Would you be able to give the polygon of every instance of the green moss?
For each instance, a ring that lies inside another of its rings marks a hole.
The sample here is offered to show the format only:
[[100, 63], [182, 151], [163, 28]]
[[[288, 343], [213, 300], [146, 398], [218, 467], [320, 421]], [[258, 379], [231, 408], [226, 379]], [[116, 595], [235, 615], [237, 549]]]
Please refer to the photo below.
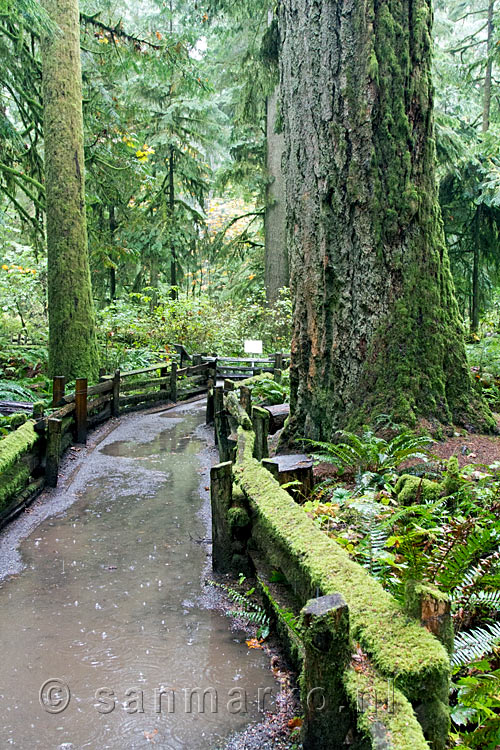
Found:
[[398, 480], [395, 486], [395, 492], [398, 497], [398, 502], [403, 505], [408, 506], [415, 503], [434, 502], [438, 500], [442, 495], [441, 485], [436, 482], [423, 478], [407, 474], [403, 474]]
[[33, 417], [35, 418], [39, 418], [43, 417], [44, 412], [45, 408], [45, 402], [43, 401], [38, 401], [33, 404]]
[[[349, 703], [354, 712], [358, 714], [358, 729], [366, 736], [372, 747], [383, 747], [398, 750], [429, 750], [429, 746], [424, 738], [421, 726], [418, 722], [411, 705], [402, 693], [390, 683], [378, 677], [372, 669], [368, 668], [362, 671], [347, 670], [344, 677], [344, 684]], [[387, 744], [376, 745], [375, 732], [379, 736], [384, 733], [381, 727], [385, 730]]]
[[444, 480], [442, 485], [443, 495], [447, 496], [455, 494], [463, 485], [463, 481], [460, 476], [459, 463], [456, 456], [451, 456], [448, 460]]
[[451, 723], [450, 719], [449, 708], [446, 704], [441, 701], [437, 700], [424, 708], [416, 711], [419, 722], [425, 735], [429, 739], [429, 743], [434, 750], [443, 750], [447, 747], [446, 738], [449, 732]]
[[248, 525], [250, 521], [250, 518], [247, 511], [243, 507], [237, 506], [232, 506], [228, 511], [227, 515], [229, 528], [232, 529], [236, 527], [238, 528], [242, 528]]
[[228, 392], [225, 398], [225, 405], [228, 412], [237, 422], [240, 425], [246, 429], [252, 429], [252, 423], [250, 417], [241, 405], [235, 392]]
[[270, 564], [284, 571], [296, 594], [305, 600], [318, 594], [340, 593], [349, 606], [352, 638], [360, 642], [373, 659], [375, 665], [385, 676], [394, 676], [399, 687], [412, 701], [426, 700], [430, 694], [446, 698], [448, 687], [449, 663], [445, 650], [437, 640], [404, 614], [396, 602], [364, 569], [349, 558], [346, 552], [317, 528], [313, 522], [279, 485], [269, 472], [252, 458], [254, 435], [240, 428], [237, 457], [234, 476], [248, 497], [254, 514], [253, 537], [258, 546], [265, 551]]
[[260, 374], [256, 375], [241, 381], [236, 385], [241, 386], [245, 386], [250, 387], [256, 383], [263, 380], [274, 380], [274, 373], [270, 372]]
[[36, 443], [40, 436], [35, 432], [34, 427], [35, 422], [32, 420], [28, 420], [17, 429], [0, 442], [0, 486], [3, 482], [3, 475], [17, 460], [22, 454], [30, 450]]
[[30, 475], [29, 467], [22, 462], [17, 462], [0, 475], [0, 510], [3, 510], [29, 483]]
[[13, 430], [15, 430], [21, 426], [27, 421], [27, 415], [23, 412], [20, 412], [13, 414], [10, 420], [10, 425]]

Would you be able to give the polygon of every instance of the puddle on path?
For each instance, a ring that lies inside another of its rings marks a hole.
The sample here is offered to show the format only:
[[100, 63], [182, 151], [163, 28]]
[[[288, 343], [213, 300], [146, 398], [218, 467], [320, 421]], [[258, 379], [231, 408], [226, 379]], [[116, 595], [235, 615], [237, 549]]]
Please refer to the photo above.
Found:
[[[199, 513], [203, 502], [199, 496], [200, 464], [197, 454], [204, 446], [191, 433], [204, 420], [199, 409], [183, 414], [182, 421], [141, 415], [123, 423], [107, 437], [77, 477], [80, 498], [63, 513], [40, 524], [20, 547], [26, 569], [0, 584], [0, 631], [2, 635], [2, 656], [0, 670], [0, 747], [120, 750], [156, 746], [165, 750], [203, 750], [223, 746], [225, 738], [258, 718], [258, 689], [278, 691], [264, 654], [239, 643], [223, 614], [200, 608], [201, 578], [206, 559], [204, 546], [194, 541], [207, 535]], [[71, 692], [69, 704], [62, 712], [68, 692], [56, 682], [47, 684], [41, 697], [56, 710], [53, 714], [40, 705], [40, 686], [48, 680], [61, 680]], [[200, 690], [206, 691], [204, 713]]]

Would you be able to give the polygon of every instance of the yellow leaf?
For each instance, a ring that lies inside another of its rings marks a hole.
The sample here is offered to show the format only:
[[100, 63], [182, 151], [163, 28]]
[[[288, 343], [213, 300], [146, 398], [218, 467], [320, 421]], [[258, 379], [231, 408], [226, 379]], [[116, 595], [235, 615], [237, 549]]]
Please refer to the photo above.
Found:
[[247, 647], [251, 649], [261, 649], [263, 640], [259, 640], [255, 638], [253, 638], [246, 641], [246, 643]]

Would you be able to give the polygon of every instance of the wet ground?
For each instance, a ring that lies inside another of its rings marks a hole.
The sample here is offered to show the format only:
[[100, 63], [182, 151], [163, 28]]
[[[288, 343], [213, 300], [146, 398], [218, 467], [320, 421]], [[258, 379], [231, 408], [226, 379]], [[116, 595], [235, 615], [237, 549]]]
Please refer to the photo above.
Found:
[[[79, 748], [132, 750], [154, 744], [166, 750], [204, 750], [224, 746], [226, 738], [261, 717], [259, 708], [270, 708], [269, 693], [278, 689], [264, 651], [245, 647], [245, 634], [230, 631], [226, 617], [216, 609], [206, 608], [202, 584], [208, 559], [207, 535], [206, 472], [211, 456], [204, 441], [203, 410], [195, 405], [160, 414], [136, 414], [119, 421], [95, 448], [83, 449], [77, 473], [67, 458], [61, 488], [44, 496], [31, 513], [19, 519], [0, 535], [0, 575], [8, 573], [0, 584], [0, 631], [3, 637], [0, 676], [0, 747], [36, 748], [68, 750]], [[17, 540], [31, 530], [28, 537], [17, 547]]]

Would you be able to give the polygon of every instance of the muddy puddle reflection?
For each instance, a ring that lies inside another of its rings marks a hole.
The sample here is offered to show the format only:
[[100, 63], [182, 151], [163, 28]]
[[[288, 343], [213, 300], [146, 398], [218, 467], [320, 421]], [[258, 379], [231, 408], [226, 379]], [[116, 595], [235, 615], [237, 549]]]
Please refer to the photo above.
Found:
[[204, 445], [191, 434], [204, 418], [195, 408], [178, 419], [141, 415], [124, 421], [103, 443], [77, 475], [78, 499], [67, 511], [42, 523], [21, 546], [25, 571], [0, 583], [0, 631], [2, 635], [2, 657], [0, 669], [0, 747], [36, 748], [69, 750], [83, 748], [124, 750], [154, 746], [167, 750], [204, 750], [224, 746], [224, 739], [258, 718], [258, 698], [276, 687], [263, 652], [247, 649], [241, 637], [230, 632], [225, 616], [200, 606], [201, 578], [206, 559], [205, 547], [197, 541], [207, 534], [199, 514], [202, 504], [199, 494], [200, 464], [197, 455]]

